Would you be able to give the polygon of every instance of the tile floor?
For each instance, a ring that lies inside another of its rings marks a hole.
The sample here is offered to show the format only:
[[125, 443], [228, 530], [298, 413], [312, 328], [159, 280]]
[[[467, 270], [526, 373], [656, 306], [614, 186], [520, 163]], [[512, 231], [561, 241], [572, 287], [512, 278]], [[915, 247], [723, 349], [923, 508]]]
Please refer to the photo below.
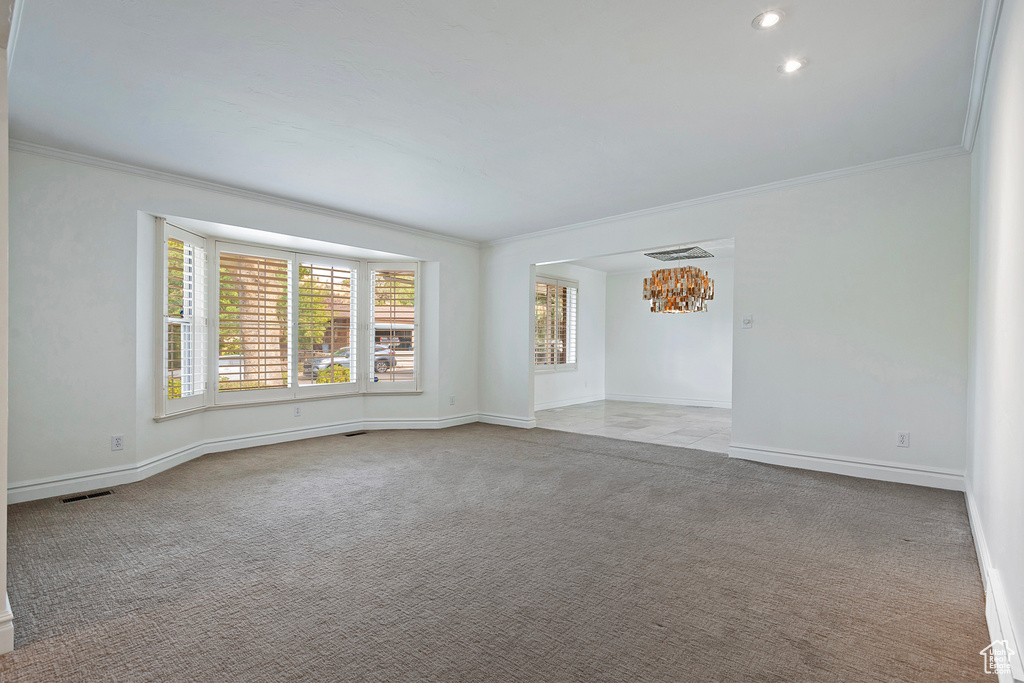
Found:
[[537, 426], [543, 428], [674, 446], [682, 446], [727, 454], [731, 435], [731, 410], [727, 409], [616, 401], [596, 401], [535, 412]]

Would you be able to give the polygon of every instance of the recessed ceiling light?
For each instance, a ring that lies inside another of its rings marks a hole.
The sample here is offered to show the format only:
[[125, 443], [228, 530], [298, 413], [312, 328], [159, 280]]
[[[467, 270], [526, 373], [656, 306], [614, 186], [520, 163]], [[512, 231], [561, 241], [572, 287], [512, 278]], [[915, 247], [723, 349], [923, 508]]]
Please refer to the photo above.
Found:
[[790, 59], [778, 67], [778, 71], [782, 73], [793, 73], [806, 66], [807, 61], [803, 59]]
[[785, 13], [780, 10], [770, 10], [761, 13], [755, 17], [752, 23], [753, 28], [760, 30], [768, 29], [777, 25], [783, 17]]

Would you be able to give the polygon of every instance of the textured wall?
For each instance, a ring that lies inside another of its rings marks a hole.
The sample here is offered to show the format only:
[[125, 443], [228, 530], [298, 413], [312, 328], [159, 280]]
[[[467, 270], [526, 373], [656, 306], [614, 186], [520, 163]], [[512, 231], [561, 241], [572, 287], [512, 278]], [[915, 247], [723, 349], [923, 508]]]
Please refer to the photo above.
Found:
[[[707, 313], [674, 315], [650, 313], [650, 302], [642, 300], [643, 278], [650, 276], [650, 270], [609, 275], [607, 302], [607, 372], [606, 391], [609, 396], [626, 400], [657, 400], [666, 402], [730, 408], [732, 399], [732, 374], [734, 261], [730, 258], [715, 258], [691, 262], [697, 267], [708, 271], [715, 284], [715, 299], [708, 303]], [[668, 266], [689, 265], [686, 261]]]
[[970, 384], [971, 388], [968, 481], [980, 518], [973, 521], [983, 529], [991, 560], [990, 577], [997, 583], [996, 598], [1002, 602], [1003, 618], [1012, 622], [1019, 653], [1024, 631], [1024, 444], [1024, 2], [1004, 2], [987, 83], [980, 124], [973, 153]]
[[[970, 187], [970, 160], [964, 155], [605, 222], [577, 230], [557, 232], [493, 245], [483, 251], [482, 366], [481, 411], [531, 419], [533, 391], [528, 370], [530, 313], [529, 286], [530, 264], [634, 251], [651, 245], [696, 242], [735, 235], [735, 312], [754, 314], [754, 329], [741, 330], [734, 317], [733, 443], [941, 470], [958, 476], [965, 467], [967, 318]], [[911, 449], [896, 448], [896, 431], [911, 431]]]
[[[11, 338], [11, 483], [131, 465], [198, 442], [369, 418], [430, 419], [476, 412], [479, 255], [476, 247], [144, 177], [23, 153], [12, 154], [11, 318], [15, 328]], [[155, 234], [148, 213], [188, 217], [408, 255], [425, 260], [422, 272], [422, 395], [355, 397], [305, 402], [302, 416], [296, 419], [289, 404], [210, 411], [161, 423], [153, 422], [157, 355], [155, 341]], [[125, 450], [111, 453], [110, 435], [125, 434]]]

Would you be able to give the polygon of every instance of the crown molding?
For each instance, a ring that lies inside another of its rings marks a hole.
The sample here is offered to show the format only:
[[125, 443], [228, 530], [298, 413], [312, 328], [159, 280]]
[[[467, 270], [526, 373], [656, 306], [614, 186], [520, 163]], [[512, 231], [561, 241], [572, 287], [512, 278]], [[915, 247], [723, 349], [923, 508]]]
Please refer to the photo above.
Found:
[[974, 66], [962, 142], [963, 146], [968, 152], [972, 152], [979, 123], [990, 66], [1003, 0], [983, 0], [974, 60]]
[[483, 246], [497, 246], [620, 221], [655, 215], [709, 203], [716, 203], [763, 193], [828, 181], [871, 172], [968, 154], [968, 150], [961, 145], [947, 147], [863, 164], [725, 192], [640, 210], [499, 239], [485, 242]]
[[5, 48], [7, 52], [7, 73], [10, 74], [12, 62], [20, 26], [23, 8], [26, 0], [10, 0], [8, 23], [7, 28], [8, 33], [4, 40]]
[[340, 210], [212, 182], [92, 156], [12, 139], [9, 144], [10, 151], [24, 153], [89, 166], [120, 173], [264, 203], [332, 218], [353, 221], [420, 237], [444, 241], [477, 248], [481, 246], [479, 242], [385, 221]]

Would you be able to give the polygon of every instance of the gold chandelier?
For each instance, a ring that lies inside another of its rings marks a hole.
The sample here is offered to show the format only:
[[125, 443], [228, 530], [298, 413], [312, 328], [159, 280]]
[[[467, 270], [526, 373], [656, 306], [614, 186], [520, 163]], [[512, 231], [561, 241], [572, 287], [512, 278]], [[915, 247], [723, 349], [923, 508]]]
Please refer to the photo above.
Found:
[[706, 302], [714, 299], [714, 283], [707, 272], [692, 266], [664, 269], [652, 271], [650, 278], [645, 278], [643, 299], [651, 301], [651, 312], [676, 313], [707, 312]]

